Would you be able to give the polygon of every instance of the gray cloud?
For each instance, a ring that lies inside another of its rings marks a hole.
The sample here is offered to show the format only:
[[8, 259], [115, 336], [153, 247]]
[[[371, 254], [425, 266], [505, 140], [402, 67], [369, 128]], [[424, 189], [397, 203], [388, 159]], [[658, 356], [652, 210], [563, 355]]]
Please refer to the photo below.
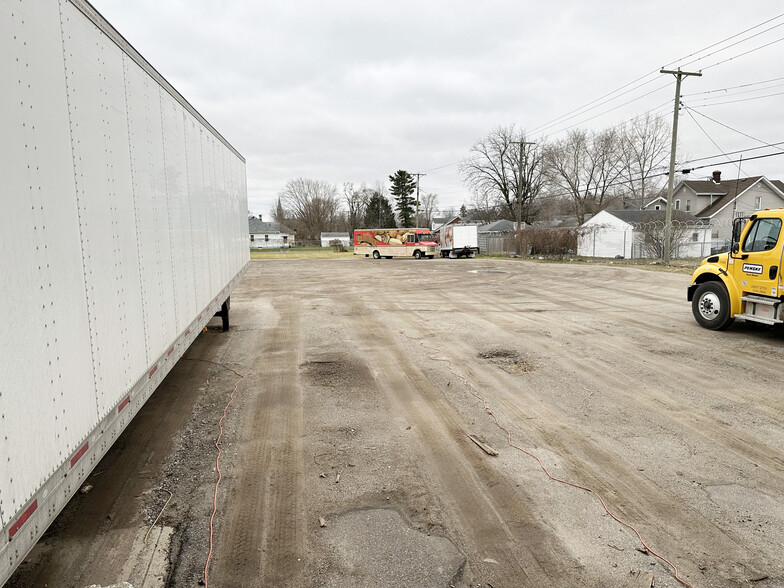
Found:
[[[350, 0], [290, 2], [208, 1], [183, 2], [94, 0], [97, 9], [246, 156], [250, 209], [266, 214], [287, 180], [301, 176], [338, 183], [384, 180], [397, 169], [422, 172], [463, 158], [473, 142], [501, 123], [535, 128], [667, 63], [778, 14], [780, 3], [769, 0], [742, 7], [728, 0], [683, 3], [672, 0], [653, 2], [555, 0], [547, 3], [505, 0], [400, 2], [384, 3]], [[713, 68], [683, 84], [684, 101], [690, 94], [778, 77], [776, 66], [784, 55], [784, 42]], [[553, 132], [582, 121], [587, 128], [607, 127], [658, 106], [670, 117], [674, 85], [670, 76], [653, 76], [661, 79], [619, 100], [547, 130]], [[784, 140], [784, 123], [779, 121], [780, 97], [706, 108], [703, 113], [753, 136], [770, 142]], [[458, 206], [468, 197], [454, 165], [430, 172], [422, 180], [422, 189], [441, 193], [441, 204]], [[688, 116], [681, 123], [682, 150], [696, 157], [719, 152]], [[698, 117], [700, 123], [724, 151], [753, 147], [759, 143]], [[702, 68], [784, 35], [783, 28], [693, 65]], [[775, 157], [744, 165], [742, 172], [784, 178], [784, 163]], [[585, 120], [661, 85], [662, 89], [636, 102], [590, 120]], [[729, 164], [722, 168], [729, 177], [738, 174]]]

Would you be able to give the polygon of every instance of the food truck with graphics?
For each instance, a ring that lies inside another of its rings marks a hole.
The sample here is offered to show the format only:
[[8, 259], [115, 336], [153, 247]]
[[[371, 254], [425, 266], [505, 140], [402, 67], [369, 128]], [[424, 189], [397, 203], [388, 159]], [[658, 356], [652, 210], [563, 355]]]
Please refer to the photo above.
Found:
[[383, 257], [390, 259], [394, 257], [433, 258], [440, 253], [436, 237], [427, 229], [421, 228], [387, 228], [385, 229], [358, 229], [354, 231], [354, 255], [363, 255], [367, 257], [372, 256], [375, 260]]

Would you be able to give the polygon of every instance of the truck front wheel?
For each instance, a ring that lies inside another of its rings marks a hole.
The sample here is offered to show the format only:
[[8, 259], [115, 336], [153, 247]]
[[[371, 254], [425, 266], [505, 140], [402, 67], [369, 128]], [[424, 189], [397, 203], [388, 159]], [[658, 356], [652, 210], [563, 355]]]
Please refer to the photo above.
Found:
[[734, 321], [730, 316], [730, 305], [729, 296], [725, 287], [721, 282], [709, 281], [698, 286], [692, 300], [692, 311], [695, 319], [702, 327], [713, 330], [723, 330], [730, 326]]
[[380, 255], [379, 251], [375, 250], [373, 252], [373, 258], [376, 259], [380, 259], [381, 256]]

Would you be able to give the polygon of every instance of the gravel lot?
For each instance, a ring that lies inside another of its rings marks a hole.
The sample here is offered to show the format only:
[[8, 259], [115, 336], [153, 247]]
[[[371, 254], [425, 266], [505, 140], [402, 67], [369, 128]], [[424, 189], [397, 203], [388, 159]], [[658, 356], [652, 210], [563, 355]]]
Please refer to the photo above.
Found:
[[[651, 586], [680, 587], [674, 569], [651, 552], [670, 560], [684, 583], [698, 587], [784, 586], [784, 387], [781, 383], [782, 331], [739, 323], [720, 334], [697, 327], [685, 298], [689, 276], [624, 267], [538, 263], [490, 259], [380, 260], [355, 258], [331, 260], [256, 260], [232, 297], [232, 328], [227, 334], [214, 327], [202, 334], [91, 476], [91, 491], [76, 495], [8, 585], [13, 586], [104, 586], [126, 581], [135, 586], [197, 586], [203, 578], [213, 501], [218, 423], [238, 377], [219, 363], [244, 375], [227, 411], [208, 586], [373, 587]], [[601, 499], [616, 518], [635, 528], [646, 543], [604, 511]], [[146, 542], [142, 538], [162, 510], [158, 523]], [[552, 476], [592, 490], [553, 481]]]

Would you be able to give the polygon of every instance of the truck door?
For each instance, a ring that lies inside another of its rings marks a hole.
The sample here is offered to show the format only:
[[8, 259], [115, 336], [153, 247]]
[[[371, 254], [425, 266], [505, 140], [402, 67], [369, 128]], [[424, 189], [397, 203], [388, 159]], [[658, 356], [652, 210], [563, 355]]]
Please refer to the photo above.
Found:
[[770, 296], [778, 296], [778, 286], [780, 282], [782, 246], [782, 220], [778, 218], [758, 218], [754, 219], [741, 244], [738, 253], [732, 256], [735, 277], [744, 292]]

